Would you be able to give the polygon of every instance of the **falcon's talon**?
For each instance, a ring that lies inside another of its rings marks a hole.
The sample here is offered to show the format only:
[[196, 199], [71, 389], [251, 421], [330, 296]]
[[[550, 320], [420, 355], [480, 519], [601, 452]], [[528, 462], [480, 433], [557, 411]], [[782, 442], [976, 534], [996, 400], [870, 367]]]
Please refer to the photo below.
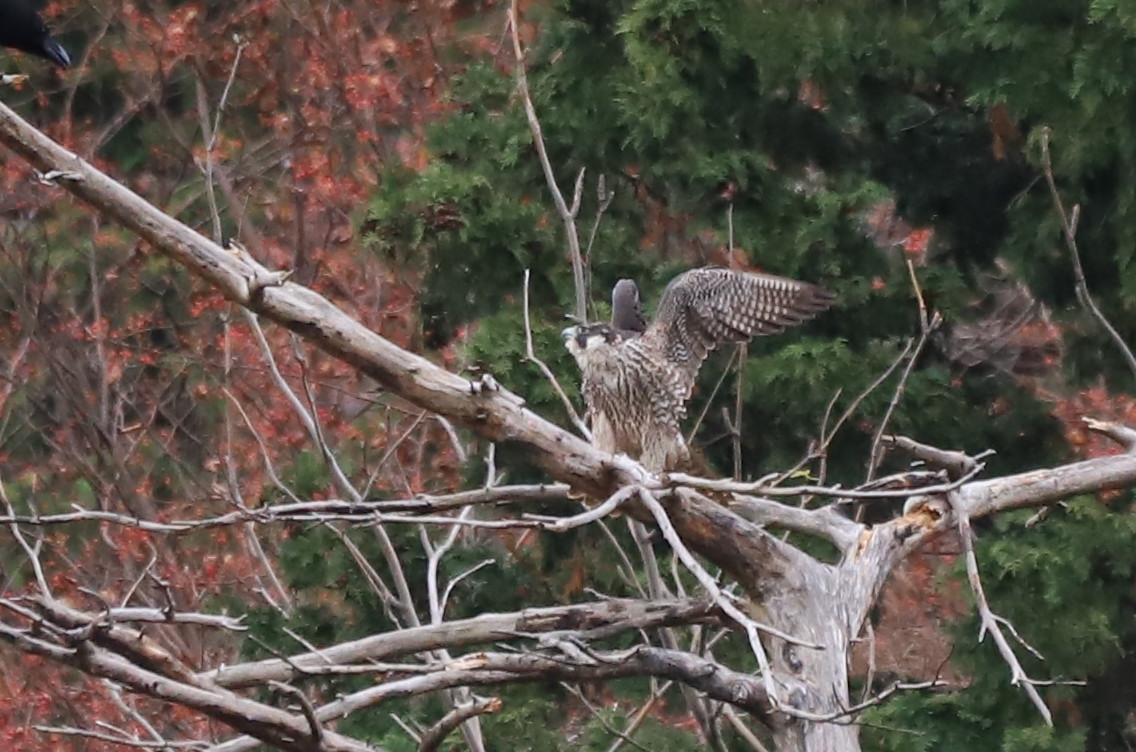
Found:
[[500, 385], [492, 375], [488, 373], [483, 373], [475, 380], [469, 380], [470, 393], [477, 395], [500, 391]]
[[36, 172], [36, 177], [39, 182], [46, 185], [57, 185], [61, 182], [83, 182], [85, 178], [83, 175], [77, 172], [64, 170], [51, 170], [45, 173]]

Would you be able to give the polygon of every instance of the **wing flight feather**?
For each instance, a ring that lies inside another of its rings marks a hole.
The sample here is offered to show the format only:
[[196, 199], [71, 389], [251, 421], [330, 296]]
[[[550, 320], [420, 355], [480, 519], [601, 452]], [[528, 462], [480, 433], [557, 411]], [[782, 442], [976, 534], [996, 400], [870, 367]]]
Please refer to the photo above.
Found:
[[702, 363], [711, 351], [725, 343], [746, 341], [755, 336], [771, 334], [804, 322], [830, 307], [836, 296], [830, 291], [813, 284], [765, 274], [708, 267], [690, 270], [673, 279], [662, 295], [653, 320], [643, 336], [682, 374], [686, 394], [692, 387]]

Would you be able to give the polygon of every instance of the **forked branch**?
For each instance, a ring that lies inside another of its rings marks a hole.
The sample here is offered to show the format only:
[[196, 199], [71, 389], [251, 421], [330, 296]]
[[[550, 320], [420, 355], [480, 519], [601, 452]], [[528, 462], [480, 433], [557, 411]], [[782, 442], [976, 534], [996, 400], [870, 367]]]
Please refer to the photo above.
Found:
[[994, 640], [999, 652], [1011, 670], [1011, 681], [1014, 685], [1021, 686], [1048, 725], [1053, 726], [1052, 714], [1038, 692], [1034, 681], [1028, 677], [1001, 628], [1002, 619], [993, 612], [986, 598], [979, 572], [973, 542], [973, 533], [967, 511], [954, 494], [947, 494], [956, 518], [960, 538], [963, 544], [968, 580], [975, 598], [981, 622], [979, 641], [983, 639], [984, 634], [989, 633]]
[[587, 319], [586, 277], [576, 221], [581, 203], [585, 174], [582, 168], [577, 177], [571, 207], [567, 204], [559, 188], [546, 148], [542, 130], [530, 93], [522, 48], [520, 41], [516, 0], [511, 0], [508, 11], [509, 26], [516, 63], [516, 73], [518, 90], [521, 96], [539, 160], [556, 208], [564, 225], [572, 262], [575, 296], [575, 316], [582, 321]]

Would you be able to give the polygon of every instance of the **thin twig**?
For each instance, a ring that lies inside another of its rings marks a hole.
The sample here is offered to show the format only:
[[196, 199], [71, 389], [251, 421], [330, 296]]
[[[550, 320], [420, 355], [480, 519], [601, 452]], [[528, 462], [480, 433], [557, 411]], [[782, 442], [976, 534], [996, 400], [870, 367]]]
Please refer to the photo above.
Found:
[[[607, 189], [607, 183], [605, 175], [601, 173], [597, 180], [597, 208], [595, 217], [592, 224], [583, 258], [583, 265], [585, 274], [584, 287], [585, 291], [591, 289], [591, 257], [592, 251], [602, 219], [609, 208], [615, 196], [615, 189]], [[595, 306], [593, 301], [592, 306], [593, 315], [595, 312]]]
[[[605, 716], [581, 691], [571, 684], [561, 682], [559, 686], [572, 694], [584, 705], [595, 720], [599, 722], [608, 733], [616, 737], [616, 743], [621, 744], [626, 743], [643, 752], [651, 752], [650, 749], [632, 739], [633, 727], [629, 727], [626, 731], [622, 731], [611, 724]], [[652, 699], [643, 707], [648, 710], [654, 700], [652, 694]], [[612, 745], [615, 749], [619, 748]]]
[[590, 441], [591, 435], [589, 430], [577, 412], [553, 373], [544, 362], [535, 355], [529, 309], [529, 292], [530, 270], [526, 268], [524, 272], [523, 301], [523, 315], [526, 343], [526, 360], [535, 364], [549, 383], [562, 402], [571, 420], [583, 437]]
[[201, 741], [169, 741], [164, 739], [154, 740], [145, 740], [126, 738], [118, 734], [108, 734], [85, 729], [70, 727], [44, 726], [46, 725], [32, 725], [32, 729], [41, 733], [62, 736], [70, 736], [106, 742], [117, 745], [131, 748], [149, 750], [204, 750], [210, 747], [208, 743]]
[[1076, 240], [1076, 228], [1079, 206], [1074, 206], [1073, 218], [1067, 214], [1056, 185], [1049, 147], [1051, 129], [1044, 127], [1041, 136], [1041, 146], [1042, 168], [1056, 212], [1061, 222], [1063, 237], [1070, 252], [1075, 282], [1075, 293], [1082, 304], [1106, 331], [1122, 354], [1131, 372], [1136, 376], [1136, 356], [1128, 345], [1096, 304], [1089, 291], [1080, 258], [1080, 254]]
[[[922, 351], [928, 341], [930, 336], [938, 327], [942, 320], [938, 313], [929, 315], [924, 300], [921, 289], [910, 258], [906, 258], [914, 293], [919, 307], [919, 316], [921, 327], [920, 336], [908, 358], [907, 363], [893, 392], [892, 398], [873, 436], [870, 453], [866, 481], [872, 481], [882, 459], [881, 442], [891, 418], [905, 392], [907, 382]], [[861, 507], [857, 515], [863, 511]]]
[[[858, 394], [844, 411], [830, 430], [826, 430], [823, 425], [819, 445], [813, 449], [793, 467], [779, 475], [772, 485], [778, 485], [793, 477], [810, 461], [815, 458], [826, 458], [828, 449], [843, 425], [849, 420], [865, 399], [883, 384], [907, 357], [915, 343], [914, 338], [907, 338], [903, 349], [884, 371], [866, 388]], [[833, 405], [839, 394], [839, 390], [832, 400]], [[825, 474], [820, 472], [819, 476], [823, 481]]]
[[16, 519], [15, 511], [8, 497], [4, 479], [0, 476], [0, 499], [8, 513], [10, 521], [9, 526], [13, 535], [27, 556], [32, 567], [35, 578], [40, 590], [42, 597], [50, 601], [54, 598], [41, 564], [39, 557], [41, 546], [41, 541], [37, 541], [34, 547], [28, 543], [23, 534]]
[[578, 213], [583, 182], [583, 170], [579, 173], [572, 207], [568, 206], [559, 188], [547, 153], [540, 123], [531, 98], [524, 61], [524, 56], [520, 43], [516, 0], [511, 1], [508, 11], [508, 16], [516, 62], [517, 87], [522, 98], [526, 115], [543, 172], [557, 210], [564, 224], [572, 261], [575, 296], [575, 313], [580, 321], [586, 320], [586, 300], [585, 275], [577, 228], [575, 220]]
[[980, 617], [981, 624], [978, 638], [981, 642], [987, 630], [993, 637], [997, 648], [1011, 670], [1011, 684], [1022, 686], [1027, 695], [1039, 711], [1048, 726], [1053, 726], [1052, 714], [1038, 693], [1035, 682], [1026, 674], [1000, 626], [1006, 620], [994, 614], [986, 598], [980, 576], [973, 541], [973, 534], [968, 513], [964, 505], [959, 502], [956, 493], [948, 493], [947, 498], [956, 516], [958, 531], [963, 547], [968, 580], [975, 598]]
[[655, 707], [659, 700], [674, 683], [673, 681], [668, 681], [660, 687], [652, 691], [650, 695], [637, 711], [630, 715], [630, 720], [626, 728], [621, 732], [615, 732], [616, 738], [605, 752], [617, 752], [626, 743], [637, 745], [632, 738], [639, 727], [648, 716], [651, 710]]
[[204, 163], [201, 167], [205, 183], [205, 191], [213, 224], [214, 237], [218, 242], [222, 242], [222, 230], [213, 177], [215, 168], [213, 154], [217, 141], [224, 109], [234, 82], [244, 49], [248, 45], [244, 40], [238, 40], [234, 60], [225, 86], [218, 104], [214, 120], [211, 127], [209, 122], [207, 97], [203, 80], [199, 75], [196, 79], [199, 121], [205, 141], [204, 148]]
[[739, 354], [740, 350], [736, 347], [730, 354], [722, 373], [709, 395], [703, 408], [692, 425], [685, 438], [686, 444], [691, 444], [696, 434], [713, 404], [717, 395], [729, 374], [730, 370]]
[[[736, 348], [737, 375], [735, 389], [735, 401], [733, 423], [731, 427], [733, 456], [733, 478], [742, 480], [742, 436], [744, 393], [744, 378], [748, 355], [748, 342], [740, 342]], [[734, 249], [734, 225], [733, 221], [734, 205], [732, 199], [727, 206], [726, 218], [727, 222], [727, 245], [729, 268], [736, 268]]]

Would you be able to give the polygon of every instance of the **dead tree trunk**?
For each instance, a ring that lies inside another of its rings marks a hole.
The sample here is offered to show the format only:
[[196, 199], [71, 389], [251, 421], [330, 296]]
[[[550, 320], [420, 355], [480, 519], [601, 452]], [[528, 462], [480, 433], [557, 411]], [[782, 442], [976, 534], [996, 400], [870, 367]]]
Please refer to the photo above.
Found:
[[859, 749], [858, 727], [839, 717], [848, 706], [848, 663], [853, 629], [843, 586], [845, 577], [839, 568], [812, 560], [796, 568], [791, 583], [764, 601], [770, 623], [791, 634], [823, 646], [823, 650], [813, 650], [775, 639], [771, 640], [771, 659], [774, 669], [785, 684], [784, 702], [793, 709], [819, 717], [828, 717], [845, 722], [819, 721], [779, 714], [774, 716], [771, 725], [776, 748], [782, 752], [846, 752]]

